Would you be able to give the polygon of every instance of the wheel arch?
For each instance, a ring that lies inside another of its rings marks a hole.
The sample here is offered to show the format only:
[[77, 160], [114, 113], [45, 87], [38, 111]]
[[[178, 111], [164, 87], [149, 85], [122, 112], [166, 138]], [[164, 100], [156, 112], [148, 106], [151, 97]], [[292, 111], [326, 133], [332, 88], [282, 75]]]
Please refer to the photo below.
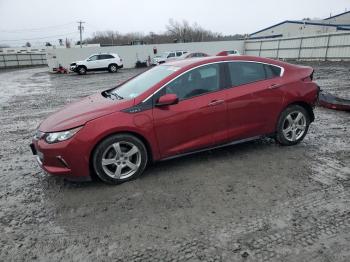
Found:
[[298, 105], [304, 108], [308, 113], [310, 117], [310, 123], [314, 121], [315, 120], [315, 116], [313, 111], [313, 107], [308, 103], [304, 101], [295, 101], [285, 105], [282, 109], [278, 115], [278, 117], [276, 121], [276, 125], [278, 124], [278, 120], [283, 112], [289, 107], [293, 105]]
[[118, 69], [119, 67], [119, 65], [115, 62], [111, 62], [113, 63], [108, 64], [108, 68], [113, 65], [117, 66]]
[[315, 116], [313, 111], [313, 107], [311, 105], [304, 101], [297, 101], [292, 103], [291, 103], [286, 106], [283, 110], [282, 112], [288, 107], [292, 105], [298, 105], [302, 107], [308, 112], [310, 119], [310, 123], [314, 121], [315, 120]]
[[77, 65], [77, 68], [82, 67], [84, 67], [87, 71], [87, 66], [85, 65]]
[[90, 153], [89, 158], [89, 164], [90, 174], [91, 178], [96, 179], [98, 179], [97, 175], [95, 174], [92, 161], [93, 155], [97, 147], [101, 142], [110, 137], [114, 135], [122, 134], [126, 134], [134, 136], [140, 140], [142, 141], [142, 142], [145, 146], [147, 151], [148, 163], [152, 163], [153, 161], [153, 156], [152, 149], [149, 142], [145, 137], [138, 133], [133, 131], [116, 131], [118, 132], [113, 132], [104, 136], [97, 141], [93, 147]]
[[304, 108], [308, 113], [310, 117], [310, 123], [314, 121], [315, 120], [315, 116], [313, 111], [313, 107], [309, 104], [304, 101], [295, 101], [291, 103], [285, 105], [278, 115], [278, 116], [275, 123], [275, 132], [276, 132], [278, 124], [280, 118], [282, 113], [289, 107], [293, 105], [298, 105]]

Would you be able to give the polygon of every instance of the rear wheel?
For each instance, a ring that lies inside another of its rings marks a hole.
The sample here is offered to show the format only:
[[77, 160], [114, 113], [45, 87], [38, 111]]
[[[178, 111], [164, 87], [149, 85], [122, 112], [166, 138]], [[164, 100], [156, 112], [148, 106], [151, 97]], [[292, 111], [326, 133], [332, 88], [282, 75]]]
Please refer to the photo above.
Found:
[[291, 105], [283, 111], [280, 117], [278, 122], [276, 138], [277, 142], [283, 145], [294, 145], [302, 141], [306, 134], [307, 134], [310, 123], [310, 117], [306, 109], [301, 106], [297, 105]]
[[135, 178], [143, 173], [148, 161], [147, 151], [145, 145], [135, 136], [127, 134], [118, 134], [107, 138], [98, 145], [93, 155], [93, 164], [94, 170], [98, 177], [103, 181], [112, 184], [118, 184]]
[[118, 71], [118, 66], [116, 64], [112, 64], [108, 66], [108, 70], [110, 73], [114, 73]]

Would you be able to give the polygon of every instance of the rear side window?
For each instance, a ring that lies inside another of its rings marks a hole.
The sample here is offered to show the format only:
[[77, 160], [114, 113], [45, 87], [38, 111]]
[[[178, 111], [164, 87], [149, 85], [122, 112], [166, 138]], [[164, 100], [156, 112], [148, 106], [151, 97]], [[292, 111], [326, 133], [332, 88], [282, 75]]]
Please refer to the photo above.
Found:
[[231, 86], [237, 86], [264, 80], [275, 77], [280, 75], [281, 71], [279, 67], [264, 64], [260, 63], [248, 62], [233, 62], [229, 64], [229, 72], [231, 80]]
[[99, 55], [99, 59], [101, 60], [106, 59], [110, 59], [115, 58], [111, 55]]
[[180, 56], [184, 53], [181, 52], [176, 52], [176, 56]]

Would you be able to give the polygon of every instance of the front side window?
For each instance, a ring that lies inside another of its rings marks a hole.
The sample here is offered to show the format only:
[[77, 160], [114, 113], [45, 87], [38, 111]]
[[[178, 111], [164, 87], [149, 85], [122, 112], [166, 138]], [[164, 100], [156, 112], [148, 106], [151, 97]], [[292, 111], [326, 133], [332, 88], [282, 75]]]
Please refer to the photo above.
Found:
[[166, 57], [168, 58], [175, 57], [175, 53], [168, 53], [170, 54]]
[[89, 61], [93, 61], [98, 60], [98, 55], [93, 55], [95, 56], [91, 56], [88, 60]]
[[176, 94], [180, 100], [187, 99], [192, 97], [219, 90], [219, 85], [220, 81], [219, 74], [219, 64], [211, 64], [194, 69], [186, 73], [169, 83], [165, 88], [165, 94]]
[[[231, 86], [237, 86], [250, 83], [264, 80], [268, 78], [267, 75], [266, 71], [265, 64], [252, 62], [231, 62], [233, 63], [229, 63], [229, 72], [231, 80]], [[273, 72], [270, 73], [273, 74]]]
[[116, 88], [111, 92], [125, 99], [131, 99], [136, 97], [144, 92], [168, 76], [177, 71], [180, 68], [178, 67], [164, 65], [160, 65], [149, 70], [143, 73], [128, 81], [124, 84]]

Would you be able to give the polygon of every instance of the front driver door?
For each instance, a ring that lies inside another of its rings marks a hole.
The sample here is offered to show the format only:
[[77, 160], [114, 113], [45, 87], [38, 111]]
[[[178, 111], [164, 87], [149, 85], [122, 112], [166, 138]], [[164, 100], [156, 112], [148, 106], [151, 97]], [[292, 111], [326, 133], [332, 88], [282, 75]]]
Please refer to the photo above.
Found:
[[179, 99], [178, 103], [173, 105], [160, 107], [154, 106], [153, 110], [154, 126], [157, 138], [161, 156], [164, 158], [183, 153], [211, 146], [216, 143], [219, 143], [227, 139], [227, 130], [225, 94], [225, 90], [221, 90], [222, 80], [220, 76], [221, 64], [210, 64], [193, 69], [177, 78], [168, 84], [153, 97], [155, 105], [158, 98], [162, 95], [172, 93], [177, 95]]
[[98, 55], [94, 55], [90, 57], [87, 60], [86, 65], [88, 69], [93, 69], [98, 68], [99, 61], [98, 59]]

